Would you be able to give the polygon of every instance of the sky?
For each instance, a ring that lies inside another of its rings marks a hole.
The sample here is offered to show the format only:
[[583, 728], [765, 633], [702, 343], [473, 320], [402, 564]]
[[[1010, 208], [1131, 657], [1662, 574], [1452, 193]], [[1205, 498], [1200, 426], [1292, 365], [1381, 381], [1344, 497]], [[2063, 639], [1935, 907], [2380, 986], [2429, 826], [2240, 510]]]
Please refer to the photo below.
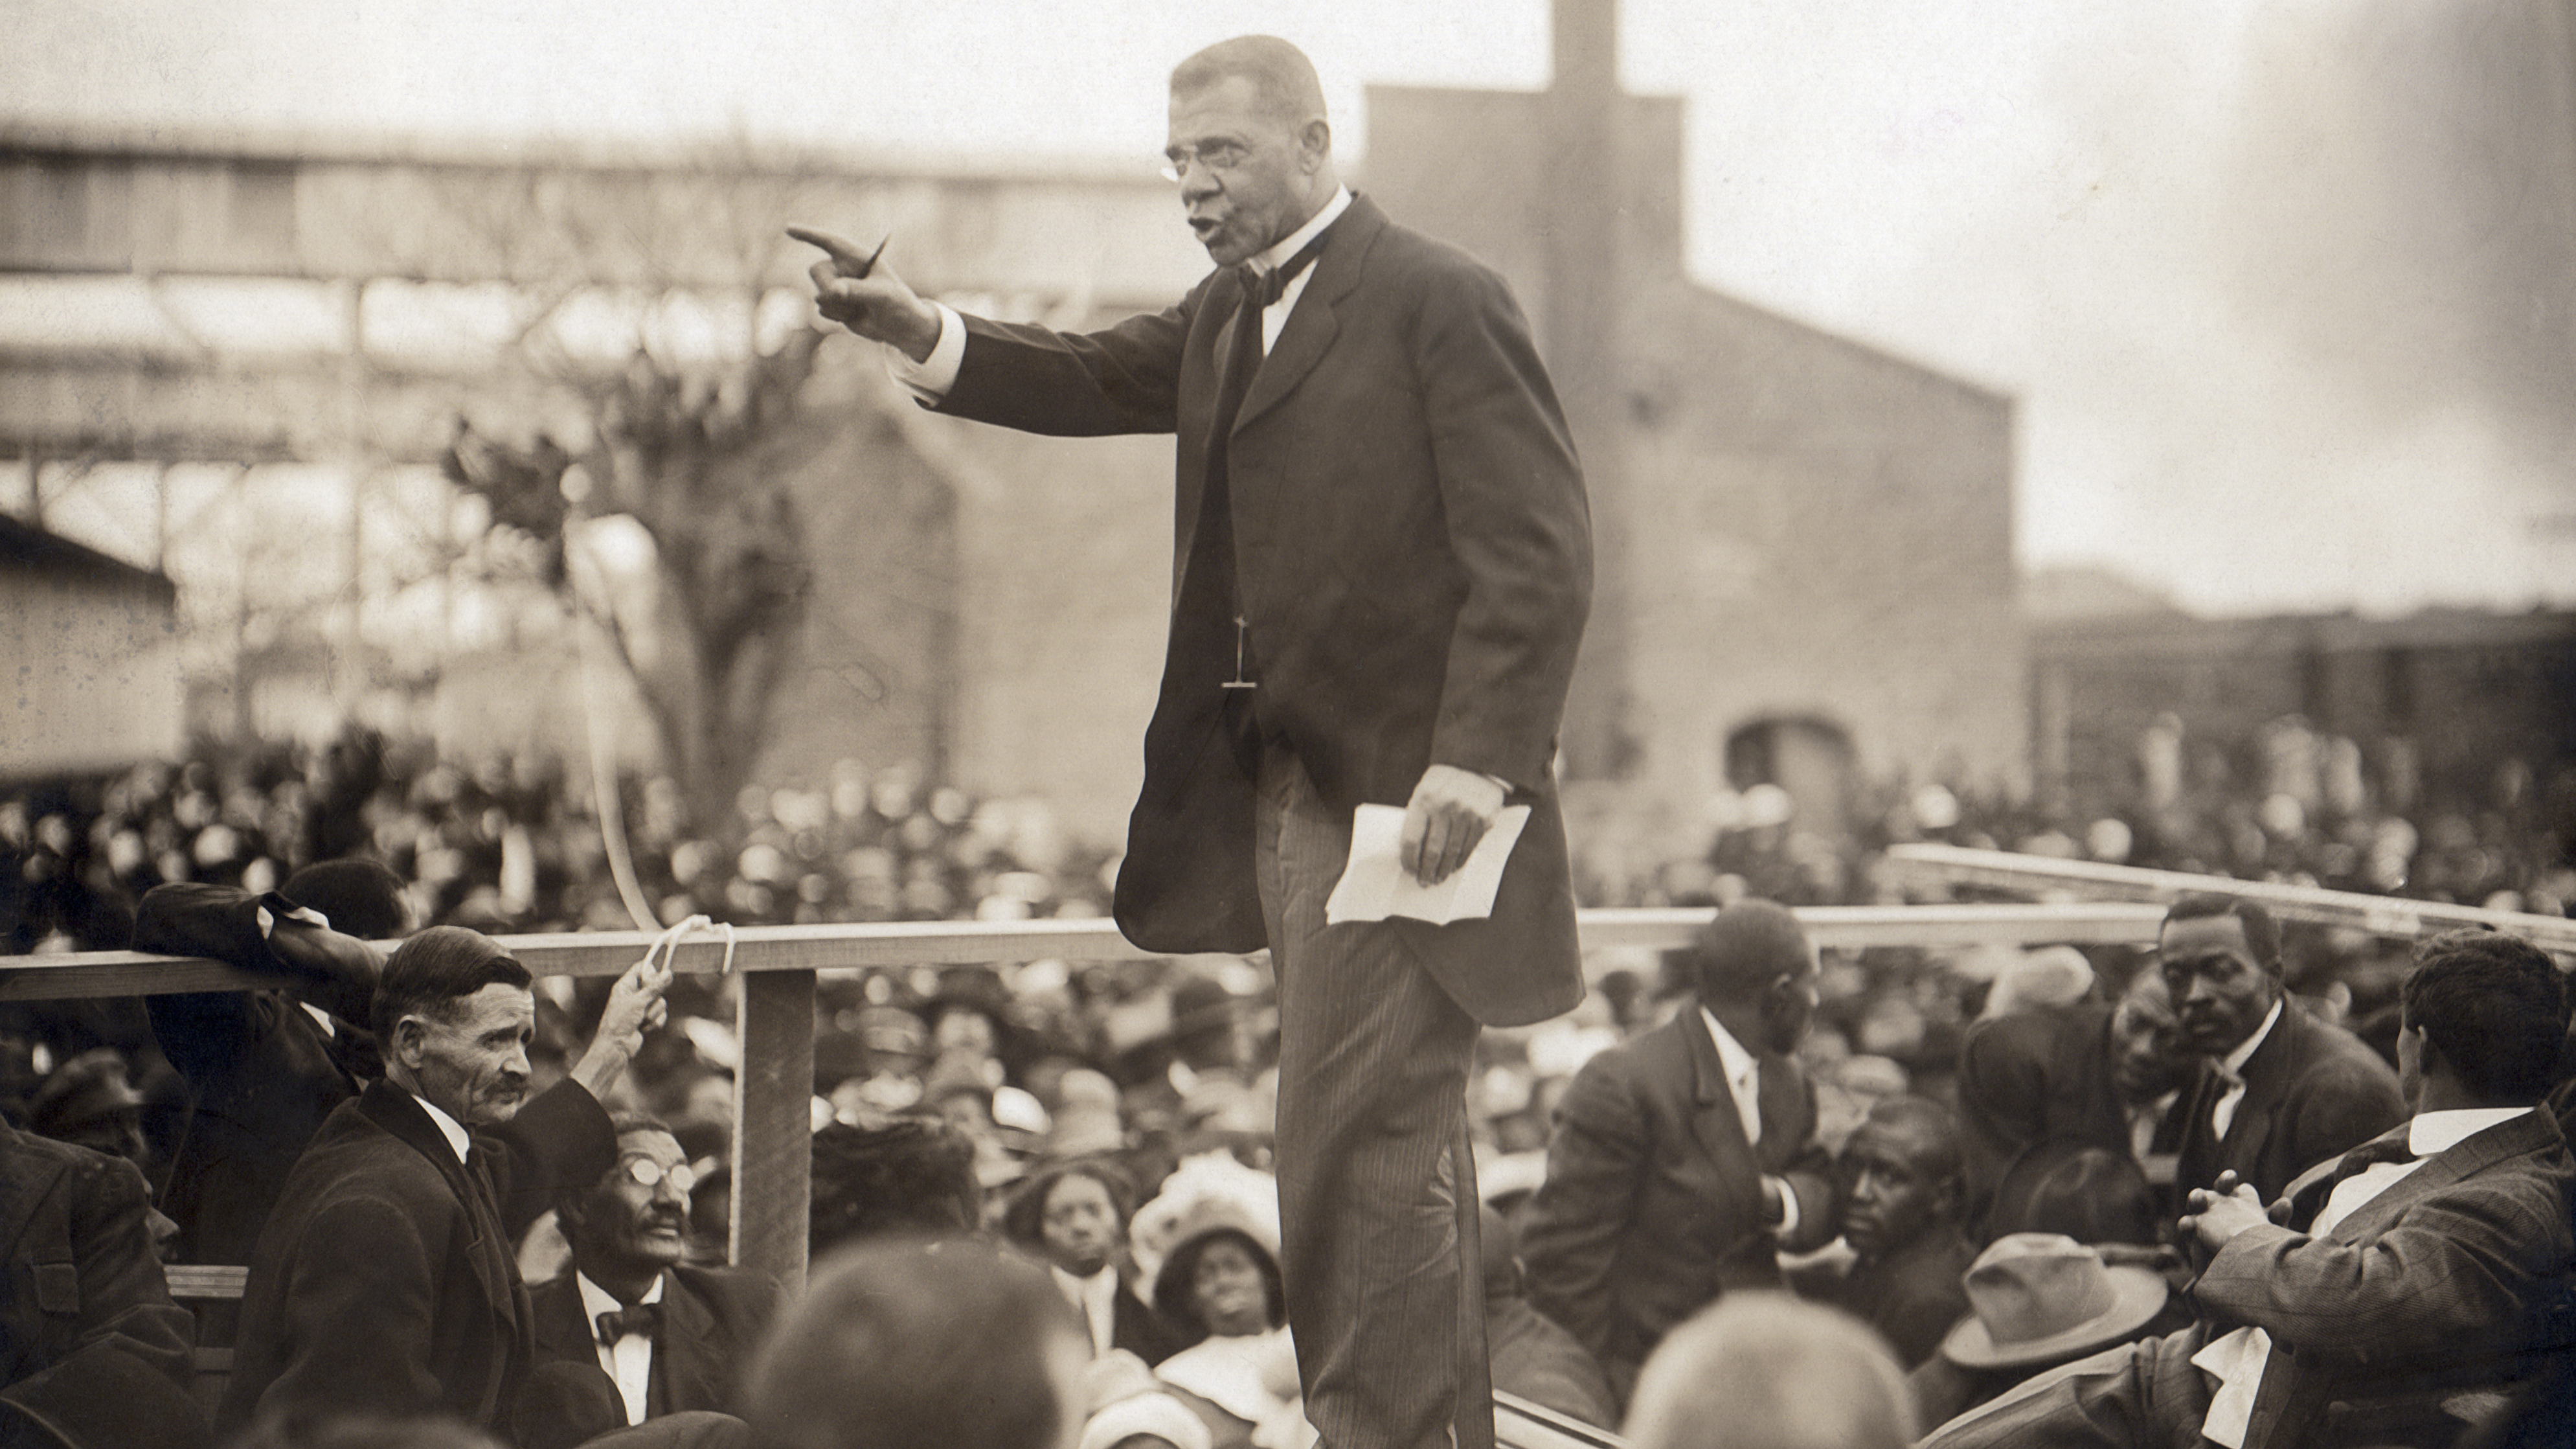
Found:
[[[2159, 0], [1943, 0], [1626, 0], [1622, 76], [1629, 90], [1685, 96], [1687, 264], [1705, 284], [2000, 390], [2017, 399], [2017, 538], [2026, 564], [2110, 566], [2203, 612], [2576, 604], [2576, 11], [2570, 0]], [[664, 141], [718, 137], [983, 156], [1151, 158], [1162, 146], [1164, 78], [1172, 61], [1208, 40], [1259, 29], [1296, 39], [1319, 65], [1342, 147], [1366, 160], [1366, 84], [1541, 87], [1549, 74], [1546, 0], [1173, 0], [1004, 0], [654, 3], [329, 0], [3, 0], [12, 42], [0, 55], [0, 124], [501, 140]]]

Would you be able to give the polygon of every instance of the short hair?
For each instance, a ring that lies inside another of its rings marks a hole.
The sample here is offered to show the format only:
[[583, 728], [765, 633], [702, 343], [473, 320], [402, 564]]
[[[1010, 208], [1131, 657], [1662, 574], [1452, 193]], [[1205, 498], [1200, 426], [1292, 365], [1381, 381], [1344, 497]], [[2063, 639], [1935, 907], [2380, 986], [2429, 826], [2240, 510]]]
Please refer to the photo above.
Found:
[[973, 1145], [964, 1135], [942, 1123], [907, 1118], [874, 1130], [832, 1121], [813, 1134], [809, 1231], [809, 1250], [817, 1255], [842, 1244], [873, 1237], [964, 1235], [974, 1232], [981, 1219], [981, 1190], [975, 1174]]
[[1815, 955], [1802, 926], [1789, 908], [1769, 900], [1750, 898], [1726, 906], [1697, 932], [1691, 948], [1690, 970], [1693, 987], [1703, 1001], [1746, 1001], [1754, 998], [1781, 976], [1794, 976], [1804, 971]]
[[1109, 1198], [1122, 1233], [1135, 1211], [1135, 1192], [1125, 1172], [1110, 1162], [1084, 1161], [1060, 1164], [1044, 1170], [1015, 1192], [1006, 1207], [1002, 1223], [1004, 1235], [1011, 1241], [1032, 1246], [1043, 1242], [1043, 1226], [1047, 1200], [1057, 1185], [1071, 1178], [1087, 1178], [1100, 1184]]
[[1048, 1371], [1048, 1346], [1061, 1337], [1089, 1345], [1076, 1314], [1045, 1270], [986, 1242], [952, 1238], [944, 1241], [892, 1240], [854, 1246], [819, 1264], [810, 1286], [758, 1356], [749, 1375], [748, 1414], [756, 1442], [774, 1449], [946, 1449], [961, 1444], [993, 1449], [1052, 1449], [1067, 1415], [1079, 1415], [1082, 1405], [1064, 1403]]
[[1930, 1153], [1922, 1165], [1927, 1176], [1938, 1178], [1959, 1176], [1963, 1163], [1958, 1121], [1950, 1109], [1939, 1102], [1916, 1094], [1885, 1098], [1872, 1105], [1861, 1124], [1861, 1130], [1877, 1125], [1921, 1133]]
[[411, 917], [402, 878], [383, 863], [358, 856], [311, 864], [289, 875], [279, 892], [296, 905], [322, 913], [336, 931], [365, 940], [383, 940], [405, 934]]
[[1197, 1234], [1174, 1247], [1157, 1273], [1154, 1288], [1154, 1307], [1168, 1320], [1183, 1328], [1194, 1338], [1203, 1338], [1209, 1329], [1197, 1310], [1193, 1289], [1199, 1259], [1218, 1240], [1236, 1241], [1248, 1250], [1263, 1278], [1267, 1321], [1275, 1328], [1287, 1320], [1284, 1281], [1276, 1256], [1249, 1234], [1233, 1227], [1221, 1227]]
[[2531, 1103], [2546, 1095], [2556, 1083], [2569, 1013], [2564, 980], [2545, 952], [2517, 937], [2479, 927], [2446, 932], [2418, 945], [2413, 968], [2400, 985], [2403, 1024], [2421, 1030], [2462, 1085], [2492, 1102]]
[[1776, 1291], [1731, 1292], [1675, 1329], [1653, 1352], [1640, 1372], [1622, 1432], [1632, 1449], [1699, 1449], [1723, 1444], [1730, 1449], [1904, 1449], [1916, 1436], [1916, 1408], [1903, 1371], [1881, 1338], [1856, 1317]]
[[1327, 116], [1320, 80], [1310, 60], [1298, 47], [1281, 38], [1264, 35], [1248, 35], [1217, 42], [1185, 58], [1171, 72], [1169, 88], [1174, 95], [1191, 94], [1238, 76], [1251, 82], [1262, 112], [1294, 126]]
[[525, 989], [534, 980], [528, 970], [495, 942], [472, 929], [437, 925], [407, 939], [392, 953], [377, 984], [369, 1023], [390, 1056], [397, 1024], [405, 1015], [422, 1014], [453, 1022], [459, 1012], [456, 1003], [495, 983]]
[[2133, 1156], [2099, 1147], [2075, 1147], [2058, 1140], [2045, 1140], [2024, 1151], [2006, 1170], [1995, 1192], [1993, 1209], [1981, 1235], [1989, 1240], [2015, 1233], [2057, 1233], [2085, 1245], [2157, 1243], [2162, 1223], [2146, 1173]]
[[2281, 948], [2278, 928], [2268, 911], [2255, 901], [2218, 892], [2190, 892], [2179, 897], [2170, 904], [2159, 931], [2177, 921], [2232, 916], [2238, 920], [2249, 948], [2260, 964], [2270, 968], [2281, 960]]

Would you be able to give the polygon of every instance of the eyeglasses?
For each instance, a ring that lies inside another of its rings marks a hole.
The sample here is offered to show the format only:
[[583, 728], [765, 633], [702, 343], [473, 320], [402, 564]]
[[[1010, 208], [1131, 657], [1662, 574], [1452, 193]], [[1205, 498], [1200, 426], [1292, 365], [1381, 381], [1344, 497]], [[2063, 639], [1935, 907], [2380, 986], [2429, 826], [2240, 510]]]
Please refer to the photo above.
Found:
[[1183, 180], [1190, 166], [1194, 164], [1213, 173], [1222, 174], [1232, 171], [1249, 156], [1249, 148], [1232, 140], [1208, 140], [1188, 149], [1174, 147], [1166, 151], [1160, 175], [1176, 184]]
[[640, 1186], [651, 1189], [668, 1182], [676, 1192], [684, 1196], [690, 1193], [698, 1181], [697, 1174], [688, 1163], [674, 1163], [667, 1167], [649, 1158], [636, 1157], [626, 1161], [627, 1174]]

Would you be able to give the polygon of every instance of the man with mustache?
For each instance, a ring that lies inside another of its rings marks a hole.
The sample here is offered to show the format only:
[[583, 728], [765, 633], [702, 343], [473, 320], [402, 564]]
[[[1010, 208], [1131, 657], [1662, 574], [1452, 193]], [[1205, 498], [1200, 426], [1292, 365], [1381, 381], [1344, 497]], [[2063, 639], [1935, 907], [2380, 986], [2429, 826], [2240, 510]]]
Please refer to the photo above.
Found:
[[517, 1435], [525, 1449], [580, 1442], [610, 1429], [692, 1411], [740, 1412], [735, 1386], [761, 1336], [783, 1306], [785, 1294], [772, 1279], [748, 1269], [695, 1267], [685, 1263], [693, 1171], [673, 1132], [656, 1119], [627, 1115], [616, 1121], [618, 1161], [585, 1189], [558, 1195], [557, 1221], [572, 1251], [569, 1271], [530, 1290], [537, 1358], [553, 1390], [541, 1405], [522, 1397]]
[[[1307, 58], [1284, 40], [1255, 35], [1218, 43], [1184, 60], [1170, 77], [1167, 174], [1216, 269], [1169, 309], [1082, 335], [966, 317], [923, 300], [864, 249], [801, 231], [830, 254], [812, 270], [821, 314], [887, 346], [898, 377], [939, 411], [1044, 434], [1176, 434], [1175, 584], [1162, 690], [1144, 742], [1145, 775], [1115, 893], [1115, 916], [1130, 942], [1152, 953], [1271, 951], [1281, 1019], [1277, 1150], [1284, 1276], [1308, 1414], [1332, 1449], [1406, 1449], [1491, 1442], [1475, 1194], [1463, 1096], [1479, 1026], [1530, 1024], [1571, 1008], [1582, 996], [1568, 856], [1551, 763], [1592, 585], [1588, 509], [1571, 437], [1525, 319], [1499, 274], [1460, 250], [1403, 228], [1340, 183], [1320, 85]], [[1351, 852], [1358, 806], [1399, 810], [1401, 867], [1426, 884], [1451, 877], [1510, 803], [1529, 807], [1489, 917], [1437, 925], [1409, 919], [1327, 921], [1326, 902]]]
[[2177, 1109], [2183, 1114], [2176, 1191], [2213, 1188], [2222, 1173], [2232, 1173], [2269, 1201], [2309, 1166], [2348, 1150], [2407, 1117], [2396, 1073], [2352, 1033], [2309, 1016], [2285, 991], [2278, 930], [2267, 911], [2254, 902], [2212, 893], [2192, 893], [2172, 903], [2160, 932], [2158, 959], [2187, 1048], [2208, 1057]]
[[372, 996], [372, 1025], [381, 1046], [385, 1076], [331, 1112], [286, 1180], [251, 1258], [232, 1377], [217, 1422], [226, 1436], [253, 1424], [294, 1437], [344, 1415], [445, 1415], [479, 1428], [494, 1428], [531, 1356], [527, 1296], [512, 1255], [514, 1239], [565, 1187], [594, 1181], [617, 1160], [616, 1136], [597, 1098], [626, 1068], [672, 977], [648, 956], [617, 980], [590, 1047], [564, 1080], [533, 1095], [528, 1050], [536, 1020], [530, 973], [495, 942], [467, 929], [440, 926], [410, 937], [390, 957]]

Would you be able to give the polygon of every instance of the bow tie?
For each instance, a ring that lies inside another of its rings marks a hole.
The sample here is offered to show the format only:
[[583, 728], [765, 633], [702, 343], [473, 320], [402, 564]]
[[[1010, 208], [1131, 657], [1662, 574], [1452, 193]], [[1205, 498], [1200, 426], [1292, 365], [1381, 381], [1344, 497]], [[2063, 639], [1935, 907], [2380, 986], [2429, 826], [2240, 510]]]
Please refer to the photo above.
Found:
[[653, 1302], [602, 1312], [596, 1319], [599, 1343], [612, 1346], [628, 1334], [639, 1334], [649, 1338], [657, 1338], [662, 1322], [661, 1303]]
[[1257, 306], [1265, 310], [1282, 299], [1289, 284], [1319, 257], [1324, 235], [1318, 235], [1281, 265], [1264, 272], [1246, 263], [1244, 285], [1247, 297]]

